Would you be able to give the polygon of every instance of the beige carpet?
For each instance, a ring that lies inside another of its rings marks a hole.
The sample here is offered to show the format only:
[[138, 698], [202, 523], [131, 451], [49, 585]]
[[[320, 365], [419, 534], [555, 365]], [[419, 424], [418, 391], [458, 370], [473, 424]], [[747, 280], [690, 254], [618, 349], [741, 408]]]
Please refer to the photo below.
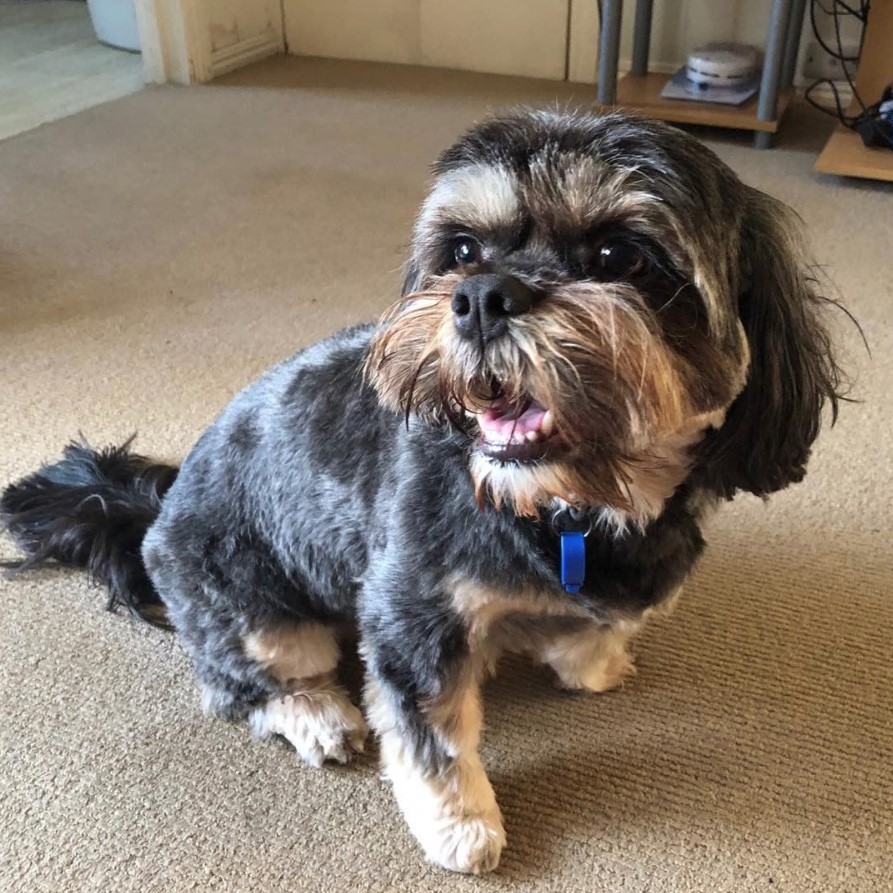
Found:
[[[322, 772], [299, 766], [284, 745], [252, 743], [243, 728], [202, 719], [186, 662], [173, 638], [103, 611], [103, 598], [77, 575], [51, 570], [0, 584], [0, 889], [4, 891], [428, 891], [441, 890], [867, 893], [889, 889], [893, 868], [893, 720], [891, 716], [893, 363], [892, 189], [820, 178], [810, 171], [825, 124], [796, 109], [776, 150], [758, 154], [743, 136], [708, 134], [711, 145], [747, 180], [791, 202], [806, 219], [817, 254], [862, 322], [875, 356], [870, 362], [851, 331], [842, 332], [862, 403], [845, 407], [839, 426], [823, 434], [808, 481], [769, 502], [741, 498], [713, 523], [710, 550], [674, 617], [649, 631], [637, 646], [640, 673], [623, 691], [594, 699], [557, 693], [543, 676], [516, 662], [488, 690], [484, 755], [505, 813], [510, 842], [499, 873], [483, 880], [453, 877], [424, 864], [371, 760]], [[363, 65], [274, 60], [211, 87], [150, 89], [0, 144], [0, 481], [28, 472], [80, 429], [99, 444], [140, 431], [140, 447], [159, 456], [180, 457], [233, 392], [280, 358], [343, 324], [370, 318], [396, 295], [403, 248], [431, 157], [461, 129], [493, 105], [589, 98], [561, 85]]]

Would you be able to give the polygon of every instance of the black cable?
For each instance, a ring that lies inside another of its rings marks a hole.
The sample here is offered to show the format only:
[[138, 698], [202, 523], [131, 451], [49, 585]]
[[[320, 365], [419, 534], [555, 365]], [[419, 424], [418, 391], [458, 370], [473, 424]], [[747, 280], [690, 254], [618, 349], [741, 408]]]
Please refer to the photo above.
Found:
[[[828, 10], [819, 0], [813, 0], [810, 4], [810, 18], [814, 37], [825, 52], [831, 57], [840, 61], [847, 82], [852, 86], [852, 81], [847, 68], [847, 61], [855, 61], [843, 54], [837, 5], [842, 4], [844, 0], [833, 0], [832, 10]], [[806, 89], [804, 96], [809, 103], [824, 113], [834, 115], [844, 126], [852, 127], [858, 116], [847, 116], [843, 109], [837, 84], [831, 78], [823, 78], [817, 80]], [[826, 44], [820, 33], [816, 19], [816, 10], [818, 6], [826, 15], [834, 17], [835, 36], [838, 46], [837, 51]], [[810, 94], [825, 83], [830, 87], [837, 112], [831, 110], [815, 101]], [[863, 0], [861, 10], [866, 16], [870, 5], [869, 0]], [[864, 37], [865, 19], [859, 16], [863, 23], [862, 32]]]
[[[859, 116], [848, 116], [846, 115], [841, 102], [838, 88], [836, 84], [832, 79], [824, 78], [816, 81], [809, 86], [804, 93], [804, 97], [808, 103], [821, 112], [837, 118], [841, 124], [849, 128], [853, 128]], [[826, 84], [830, 87], [835, 105], [835, 110], [830, 109], [813, 99], [811, 94], [817, 89]]]
[[[856, 130], [861, 122], [871, 121], [876, 134], [893, 149], [893, 139], [884, 128], [879, 127], [878, 112], [880, 101], [868, 108], [859, 94], [847, 64], [849, 62], [858, 61], [858, 57], [846, 57], [843, 52], [838, 6], [861, 21], [862, 25], [860, 36], [860, 55], [865, 32], [865, 26], [870, 9], [870, 0], [862, 0], [859, 13], [857, 13], [841, 0], [833, 0], [832, 12], [828, 10], [817, 0], [812, 0], [810, 7], [811, 22], [815, 38], [826, 52], [832, 57], [840, 61], [845, 79], [860, 110], [858, 115], [847, 115], [843, 108], [837, 84], [829, 78], [818, 79], [805, 90], [804, 97], [813, 107], [826, 114], [834, 116], [845, 127]], [[837, 52], [826, 45], [819, 32], [815, 17], [815, 10], [817, 6], [834, 19], [835, 38], [837, 45]], [[831, 90], [836, 110], [831, 110], [817, 102], [811, 96], [812, 92], [824, 84], [828, 84]]]
[[[835, 9], [842, 0], [833, 0], [833, 11], [829, 11], [817, 0], [813, 0], [810, 4], [810, 20], [814, 36], [816, 40], [825, 53], [843, 63], [847, 61], [853, 62], [858, 61], [858, 56], [852, 57], [848, 57], [843, 54], [841, 41], [838, 38], [838, 47], [837, 51], [833, 50], [825, 41], [820, 33], [816, 19], [816, 7], [820, 8], [828, 16], [833, 17], [835, 24], [835, 28], [839, 36], [839, 14]], [[862, 19], [863, 25], [864, 31], [864, 19]]]
[[[844, 0], [832, 0], [835, 6], [841, 6], [848, 14], [860, 19], [864, 24], [869, 3], [865, 0], [860, 5], [860, 9], [857, 11], [844, 2]], [[826, 9], [823, 4], [817, 3], [820, 9], [828, 16], [835, 16], [839, 14], [834, 9], [830, 10]]]
[[[845, 78], [852, 92], [853, 97], [861, 110], [861, 114], [855, 118], [852, 126], [856, 126], [860, 120], [867, 120], [871, 121], [874, 132], [893, 149], [893, 140], [884, 129], [879, 126], [878, 119], [880, 101], [868, 108], [860, 95], [845, 61], [841, 60]], [[835, 15], [834, 19], [835, 31], [835, 37], [838, 46], [838, 50], [842, 55], [842, 40], [840, 30], [839, 17]], [[862, 22], [862, 26], [860, 38], [860, 52], [864, 37], [867, 15], [870, 10], [870, 3], [863, 3], [866, 15]], [[834, 0], [835, 4], [840, 3], [842, 6], [842, 0]], [[840, 103], [837, 99], [838, 108]]]

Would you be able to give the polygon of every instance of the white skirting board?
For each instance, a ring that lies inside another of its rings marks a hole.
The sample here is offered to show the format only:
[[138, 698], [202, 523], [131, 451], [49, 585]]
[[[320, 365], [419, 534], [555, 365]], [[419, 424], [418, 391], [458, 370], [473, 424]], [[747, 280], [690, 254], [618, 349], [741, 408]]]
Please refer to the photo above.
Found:
[[210, 58], [211, 77], [213, 78], [248, 64], [282, 52], [284, 48], [281, 35], [270, 33], [256, 36], [217, 50], [212, 51]]

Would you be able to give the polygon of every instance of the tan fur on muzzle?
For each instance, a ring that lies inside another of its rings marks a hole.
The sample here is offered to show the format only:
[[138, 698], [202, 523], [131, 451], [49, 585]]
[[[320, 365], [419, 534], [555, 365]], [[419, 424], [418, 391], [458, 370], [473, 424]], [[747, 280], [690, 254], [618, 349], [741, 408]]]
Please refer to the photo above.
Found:
[[[564, 449], [553, 460], [525, 467], [538, 486], [512, 495], [516, 510], [528, 515], [553, 498], [584, 504], [606, 504], [627, 512], [633, 507], [628, 488], [637, 470], [663, 458], [649, 456], [649, 448], [681, 428], [693, 412], [683, 383], [691, 372], [661, 337], [657, 322], [632, 285], [582, 282], [564, 283], [549, 290], [530, 312], [511, 320], [507, 334], [483, 347], [463, 340], [456, 334], [451, 307], [452, 293], [463, 277], [453, 274], [433, 278], [430, 288], [404, 298], [386, 313], [374, 338], [366, 365], [366, 376], [386, 406], [432, 420], [467, 421], [467, 414], [484, 410], [498, 394], [520, 402], [531, 398], [552, 412]], [[490, 493], [498, 504], [506, 494], [501, 488]], [[479, 492], [489, 475], [476, 474]]]

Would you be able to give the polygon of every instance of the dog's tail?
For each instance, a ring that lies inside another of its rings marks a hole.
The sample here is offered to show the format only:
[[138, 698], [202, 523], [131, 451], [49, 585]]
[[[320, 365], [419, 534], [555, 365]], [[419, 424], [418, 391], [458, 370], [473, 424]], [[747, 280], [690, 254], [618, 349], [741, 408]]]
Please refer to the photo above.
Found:
[[177, 467], [154, 463], [129, 451], [133, 438], [121, 446], [95, 450], [84, 442], [70, 442], [62, 459], [9, 486], [0, 497], [0, 528], [6, 529], [24, 554], [22, 561], [5, 565], [14, 571], [23, 570], [51, 560], [63, 565], [85, 569], [93, 581], [106, 587], [109, 593], [108, 609], [122, 608], [156, 626], [167, 626], [163, 604], [148, 578], [139, 552], [144, 536], [159, 513], [162, 498], [177, 477]]

